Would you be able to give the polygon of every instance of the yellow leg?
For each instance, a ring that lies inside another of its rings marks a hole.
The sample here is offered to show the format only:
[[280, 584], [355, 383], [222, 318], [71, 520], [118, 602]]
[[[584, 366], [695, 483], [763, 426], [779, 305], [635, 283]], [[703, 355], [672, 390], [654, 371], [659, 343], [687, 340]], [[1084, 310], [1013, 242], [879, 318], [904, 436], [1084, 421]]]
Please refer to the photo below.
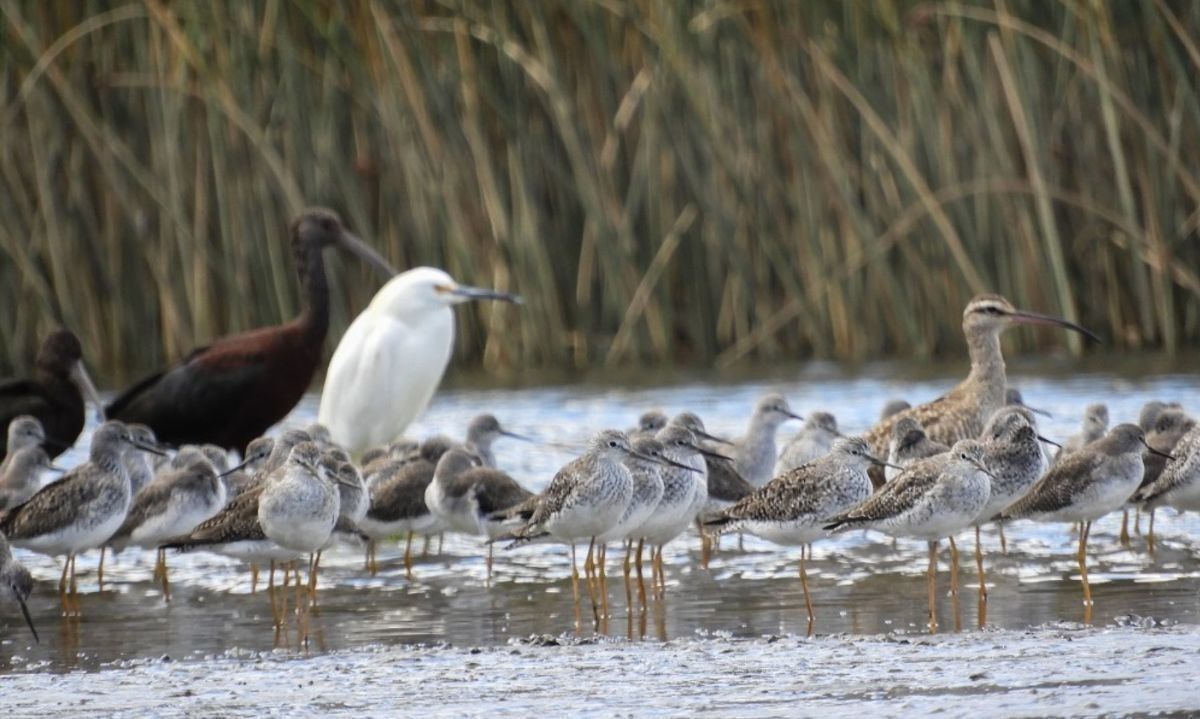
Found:
[[999, 535], [1001, 546], [1001, 551], [1003, 555], [1007, 555], [1007, 545], [1003, 522], [999, 522], [997, 526], [999, 530]]
[[571, 566], [571, 574], [574, 608], [574, 614], [576, 630], [577, 633], [581, 631], [581, 602], [579, 588], [579, 577], [576, 553], [576, 546], [573, 541], [570, 546]]
[[103, 574], [106, 551], [106, 547], [101, 547], [100, 557], [98, 567], [98, 591], [103, 591]]
[[643, 573], [643, 558], [644, 538], [639, 538], [636, 549], [635, 566], [638, 583], [638, 588], [640, 606], [645, 607], [647, 603]]
[[929, 555], [928, 580], [929, 622], [930, 633], [937, 633], [936, 590], [937, 552], [938, 541], [932, 541], [928, 543]]
[[584, 562], [585, 577], [587, 581], [587, 586], [592, 607], [594, 621], [598, 625], [600, 619], [599, 608], [599, 604], [597, 596], [597, 588], [595, 582], [595, 573], [596, 567], [594, 559], [595, 555], [595, 537], [590, 540], [588, 552]]
[[695, 527], [701, 539], [702, 561], [702, 568], [708, 569], [711, 556], [711, 541], [708, 534], [705, 531], [702, 523], [698, 515], [695, 521]]
[[815, 615], [812, 604], [807, 580], [806, 565], [804, 547], [802, 547], [799, 568], [799, 572], [807, 615], [807, 635], [811, 637], [813, 633]]
[[632, 588], [631, 584], [632, 566], [632, 558], [633, 544], [632, 540], [627, 540], [624, 544], [625, 548], [625, 554], [623, 562], [623, 574], [627, 611], [632, 611]]
[[68, 589], [68, 575], [71, 564], [71, 555], [68, 554], [64, 563], [63, 571], [59, 583], [59, 594], [62, 616], [69, 616]]
[[597, 548], [599, 579], [598, 584], [601, 601], [601, 611], [603, 617], [609, 617], [606, 568], [607, 556], [607, 543], [600, 543]]
[[1149, 522], [1147, 538], [1147, 545], [1149, 553], [1153, 555], [1155, 551], [1155, 543], [1154, 526], [1155, 510], [1150, 508], [1149, 517]]
[[1140, 505], [1135, 507], [1134, 524], [1134, 535], [1141, 536], [1140, 518], [1141, 514], [1140, 509]]
[[956, 597], [958, 593], [958, 552], [954, 538], [949, 536], [950, 556], [950, 570], [951, 582], [950, 595]]
[[986, 604], [987, 598], [987, 592], [982, 549], [981, 544], [981, 531], [979, 526], [975, 527], [975, 558], [977, 570], [979, 601]]
[[252, 562], [250, 563], [251, 581], [251, 593], [252, 595], [256, 594], [256, 590], [259, 577], [259, 569], [257, 563]]
[[1127, 508], [1122, 511], [1123, 516], [1119, 538], [1120, 545], [1125, 548], [1129, 547], [1131, 542], [1128, 525], [1129, 525], [1129, 513]]
[[322, 554], [319, 550], [315, 555], [314, 559], [311, 565], [309, 583], [309, 592], [312, 598], [312, 601], [315, 603], [319, 572], [319, 564]]
[[1083, 591], [1083, 599], [1085, 607], [1085, 615], [1090, 617], [1090, 609], [1093, 603], [1091, 595], [1087, 569], [1086, 547], [1088, 535], [1090, 528], [1090, 522], [1083, 522], [1080, 527], [1079, 538], [1078, 560]]
[[490, 543], [487, 545], [486, 570], [486, 581], [490, 586], [493, 570], [493, 557], [494, 545]]
[[163, 552], [161, 556], [161, 584], [164, 601], [169, 603], [171, 598], [167, 563], [166, 562], [165, 551], [159, 550]]
[[[404, 561], [406, 573], [406, 579], [412, 580], [412, 556], [411, 551], [412, 541], [414, 533], [410, 530], [407, 534], [406, 541]], [[426, 543], [428, 543], [428, 537], [426, 537]]]

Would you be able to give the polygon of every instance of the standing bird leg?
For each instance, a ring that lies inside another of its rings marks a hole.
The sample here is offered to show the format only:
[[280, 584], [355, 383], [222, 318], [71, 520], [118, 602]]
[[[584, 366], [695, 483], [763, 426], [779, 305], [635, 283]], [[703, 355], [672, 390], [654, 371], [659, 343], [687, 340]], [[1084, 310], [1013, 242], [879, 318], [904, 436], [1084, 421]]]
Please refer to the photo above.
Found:
[[643, 558], [644, 538], [639, 538], [636, 548], [635, 566], [638, 583], [639, 604], [645, 609], [647, 603], [643, 573]]
[[1153, 555], [1155, 551], [1154, 522], [1155, 510], [1151, 508], [1149, 516], [1149, 525], [1147, 537], [1147, 545], [1149, 553]]
[[1137, 536], [1141, 536], [1140, 519], [1140, 505], [1135, 506], [1134, 532]]
[[950, 595], [956, 597], [958, 593], [958, 552], [954, 538], [951, 536], [949, 539], [951, 565], [950, 566], [951, 582]]
[[98, 591], [103, 591], [103, 572], [106, 553], [106, 547], [102, 546], [98, 567]]
[[1003, 522], [998, 522], [999, 535], [1001, 546], [1001, 550], [1003, 555], [1007, 555], [1007, 545]]
[[251, 586], [251, 593], [252, 595], [256, 594], [256, 590], [259, 576], [259, 571], [257, 563], [251, 562], [250, 567], [252, 585]]
[[159, 550], [161, 554], [161, 570], [160, 574], [163, 597], [165, 602], [170, 602], [170, 589], [168, 573], [168, 569], [166, 561], [165, 550]]
[[1090, 609], [1092, 602], [1087, 570], [1086, 546], [1088, 533], [1090, 529], [1090, 522], [1080, 522], [1078, 555], [1077, 556], [1080, 572], [1083, 591], [1083, 602], [1085, 606], [1085, 616], [1090, 616]]
[[807, 636], [811, 637], [813, 633], [814, 623], [815, 616], [809, 590], [807, 578], [805, 549], [802, 545], [799, 566], [799, 572], [804, 598], [807, 615]]
[[931, 634], [935, 634], [937, 630], [936, 593], [937, 551], [938, 541], [929, 541], [928, 546], [929, 555], [928, 582], [929, 620], [929, 628]]
[[977, 569], [979, 601], [986, 604], [987, 598], [987, 592], [982, 551], [981, 546], [981, 530], [978, 524], [975, 528], [975, 558]]
[[1129, 516], [1128, 509], [1124, 509], [1122, 513], [1123, 514], [1121, 528], [1119, 536], [1119, 543], [1124, 548], [1128, 548], [1131, 543], [1129, 531], [1128, 532]]
[[631, 538], [624, 542], [625, 548], [625, 554], [623, 562], [623, 574], [625, 591], [627, 606], [627, 611], [632, 612], [632, 589], [631, 582], [633, 542]]
[[595, 555], [595, 537], [592, 537], [584, 565], [589, 595], [592, 606], [594, 622], [598, 625], [600, 618], [595, 575], [596, 567], [594, 559]]
[[577, 632], [581, 632], [581, 612], [579, 586], [579, 576], [576, 555], [576, 546], [574, 542], [571, 542], [570, 548], [571, 564], [571, 573], [574, 607], [575, 626]]
[[[406, 540], [404, 561], [406, 573], [406, 579], [411, 580], [412, 578], [412, 557], [411, 550], [413, 535], [414, 534], [411, 530], [407, 533]], [[426, 541], [428, 542], [428, 537], [426, 537]]]
[[609, 616], [608, 601], [606, 568], [607, 556], [607, 543], [602, 543], [598, 545], [597, 551], [599, 574], [599, 580], [598, 585], [600, 590], [602, 615], [607, 618]]

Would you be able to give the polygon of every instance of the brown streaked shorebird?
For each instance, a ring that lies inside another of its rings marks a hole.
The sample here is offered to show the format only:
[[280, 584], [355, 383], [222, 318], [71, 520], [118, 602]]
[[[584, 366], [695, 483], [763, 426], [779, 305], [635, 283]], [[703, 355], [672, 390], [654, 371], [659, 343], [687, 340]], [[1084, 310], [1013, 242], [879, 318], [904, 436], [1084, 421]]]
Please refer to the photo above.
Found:
[[1166, 442], [1156, 443], [1148, 434], [1146, 443], [1155, 449], [1175, 455], [1175, 459], [1169, 461], [1148, 451], [1142, 455], [1146, 467], [1145, 478], [1150, 476], [1150, 457], [1155, 460], [1155, 464], [1162, 467], [1151, 481], [1144, 479], [1134, 496], [1134, 501], [1148, 509], [1150, 514], [1147, 542], [1149, 551], [1153, 554], [1155, 547], [1154, 524], [1154, 512], [1160, 506], [1170, 506], [1179, 511], [1200, 511], [1200, 425], [1189, 421], [1186, 433], [1171, 445], [1169, 450], [1164, 449]]
[[874, 489], [866, 470], [873, 464], [884, 464], [880, 460], [870, 455], [868, 445], [860, 438], [839, 438], [825, 455], [776, 477], [747, 497], [705, 522], [706, 526], [722, 527], [722, 531], [740, 529], [778, 544], [801, 546], [800, 576], [808, 619], [808, 634], [813, 633], [814, 613], [809, 591], [805, 563], [805, 546], [828, 535], [823, 528], [828, 519], [855, 506], [869, 497]]
[[[85, 416], [85, 401], [93, 402], [101, 419], [103, 419], [102, 403], [82, 361], [82, 348], [75, 335], [64, 329], [57, 329], [48, 334], [43, 341], [35, 361], [35, 373], [33, 378], [0, 380], [0, 427], [7, 428], [13, 419], [22, 415], [32, 415], [43, 426], [46, 448], [52, 459], [73, 446], [83, 427]], [[6, 452], [5, 446], [0, 446], [0, 459]]]
[[[1139, 485], [1139, 491], [1156, 482], [1163, 472], [1168, 461], [1162, 454], [1173, 454], [1176, 446], [1186, 434], [1196, 426], [1196, 420], [1181, 409], [1177, 403], [1166, 404], [1152, 401], [1145, 406], [1139, 416], [1139, 425], [1146, 433], [1146, 443], [1158, 453], [1147, 450], [1143, 452], [1144, 471], [1142, 480]], [[1131, 543], [1128, 531], [1128, 509], [1125, 508], [1120, 539], [1122, 546], [1128, 547]], [[1153, 553], [1152, 529], [1148, 538], [1148, 549]], [[1140, 507], [1136, 507], [1138, 523], [1140, 523]], [[1135, 530], [1140, 533], [1140, 527], [1135, 522]], [[1158, 404], [1157, 410], [1150, 406]]]
[[875, 425], [865, 436], [875, 456], [882, 456], [886, 451], [892, 428], [902, 417], [911, 417], [920, 422], [931, 439], [950, 445], [959, 440], [978, 436], [987, 420], [1005, 401], [1007, 382], [1005, 366], [1000, 344], [1000, 334], [1013, 324], [1037, 324], [1064, 327], [1098, 341], [1095, 335], [1081, 326], [1060, 318], [1016, 309], [1003, 297], [996, 295], [978, 295], [969, 302], [963, 313], [963, 327], [971, 362], [971, 370], [967, 377], [947, 393], [931, 402], [903, 411]]
[[225, 506], [226, 490], [224, 483], [211, 462], [201, 454], [183, 468], [164, 473], [136, 494], [124, 521], [109, 541], [116, 551], [130, 545], [157, 549], [154, 578], [160, 580], [164, 601], [170, 601], [170, 588], [165, 551], [158, 546], [171, 538], [190, 533], [201, 523], [213, 516]]
[[6, 513], [0, 521], [0, 530], [14, 545], [52, 556], [65, 555], [66, 561], [59, 587], [64, 610], [68, 609], [66, 597], [68, 588], [75, 594], [75, 556], [78, 552], [103, 546], [124, 521], [132, 496], [129, 478], [122, 461], [124, 453], [133, 449], [158, 452], [154, 447], [140, 445], [124, 424], [110, 420], [100, 426], [92, 436], [89, 460], [68, 473], [60, 480], [41, 489], [24, 504]]
[[29, 612], [26, 602], [32, 591], [33, 581], [31, 573], [18, 561], [13, 557], [10, 546], [4, 535], [0, 533], [0, 598], [10, 599], [19, 605], [22, 614], [34, 637], [36, 642], [40, 643], [40, 639]]
[[887, 462], [892, 466], [884, 468], [886, 481], [891, 481], [908, 466], [919, 460], [945, 452], [951, 449], [946, 445], [929, 438], [920, 423], [914, 417], [903, 417], [894, 424], [888, 445]]
[[1119, 424], [1099, 440], [1063, 457], [1020, 499], [1000, 514], [1003, 519], [1029, 518], [1042, 521], [1072, 522], [1080, 526], [1077, 556], [1085, 606], [1085, 621], [1090, 621], [1092, 601], [1087, 574], [1086, 547], [1092, 521], [1126, 505], [1136, 490], [1143, 474], [1142, 449], [1148, 448], [1143, 431], [1135, 424]]
[[414, 460], [395, 459], [376, 464], [365, 478], [370, 498], [369, 510], [358, 526], [369, 538], [366, 551], [366, 569], [373, 576], [378, 572], [378, 565], [375, 553], [378, 540], [401, 534], [406, 536], [404, 562], [407, 578], [412, 579], [412, 557], [411, 548], [413, 536], [417, 534], [426, 535], [436, 534], [444, 529], [437, 517], [431, 513], [425, 501], [425, 490], [433, 480], [437, 463], [454, 443], [446, 444], [436, 437], [425, 440], [420, 447], [420, 456]]
[[[824, 529], [831, 530], [862, 528], [875, 529], [894, 537], [906, 537], [927, 540], [929, 548], [928, 591], [930, 632], [937, 631], [936, 593], [937, 544], [941, 538], [950, 537], [971, 525], [987, 503], [990, 493], [990, 473], [984, 462], [984, 448], [978, 441], [969, 439], [956, 442], [949, 452], [920, 460], [859, 505], [830, 519]], [[952, 593], [958, 558], [956, 549], [951, 545]]]
[[110, 417], [128, 422], [140, 422], [152, 428], [159, 439], [169, 444], [210, 443], [241, 452], [249, 443], [289, 413], [310, 385], [320, 362], [330, 314], [330, 296], [323, 255], [325, 247], [336, 246], [349, 251], [390, 277], [396, 273], [378, 253], [343, 227], [341, 220], [333, 211], [318, 208], [305, 211], [291, 223], [290, 237], [305, 300], [301, 314], [289, 323], [219, 338], [207, 346], [197, 349], [177, 364], [144, 378], [123, 392], [107, 406]]

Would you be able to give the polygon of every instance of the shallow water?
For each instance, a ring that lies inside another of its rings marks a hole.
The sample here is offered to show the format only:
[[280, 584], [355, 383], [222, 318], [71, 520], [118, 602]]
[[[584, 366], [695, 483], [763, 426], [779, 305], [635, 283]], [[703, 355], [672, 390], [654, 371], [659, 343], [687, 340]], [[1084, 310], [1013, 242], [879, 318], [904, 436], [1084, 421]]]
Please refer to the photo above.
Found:
[[[159, 657], [210, 662], [283, 647], [297, 653], [377, 651], [379, 646], [447, 643], [456, 647], [497, 647], [531, 635], [570, 633], [574, 627], [567, 555], [563, 547], [544, 545], [497, 553], [493, 578], [488, 582], [482, 547], [473, 538], [447, 537], [442, 551], [418, 557], [412, 581], [405, 578], [398, 544], [381, 547], [382, 572], [374, 578], [363, 573], [361, 549], [343, 548], [326, 555], [322, 563], [320, 608], [312, 618], [310, 647], [301, 652], [294, 632], [274, 633], [264, 575], [257, 594], [251, 596], [248, 572], [234, 561], [200, 552], [170, 555], [173, 601], [164, 603], [151, 579], [153, 554], [131, 550], [106, 563], [104, 592], [96, 592], [95, 553], [79, 558], [82, 619], [77, 623], [61, 621], [55, 584], [62, 566], [48, 558], [16, 550], [38, 581], [30, 606], [43, 641], [35, 645], [12, 605], [0, 607], [0, 666], [19, 672], [108, 669]], [[796, 411], [830, 410], [849, 433], [868, 426], [885, 400], [898, 395], [916, 401], [936, 396], [953, 383], [952, 377], [900, 382], [879, 371], [846, 378], [816, 369], [789, 380], [719, 384], [696, 381], [633, 390], [587, 385], [507, 390], [453, 389], [443, 392], [411, 434], [459, 433], [473, 413], [492, 410], [510, 428], [556, 442], [576, 445], [596, 428], [629, 426], [644, 408], [697, 409], [715, 433], [737, 434], [755, 400], [767, 390], [784, 391]], [[799, 553], [747, 537], [741, 551], [729, 536], [707, 570], [700, 567], [698, 539], [690, 534], [667, 549], [668, 596], [644, 613], [626, 611], [616, 546], [610, 552], [611, 617], [600, 632], [615, 637], [708, 642], [712, 636], [747, 638], [805, 633], [803, 600], [796, 574]], [[818, 543], [809, 570], [819, 637], [924, 631], [926, 545], [857, 532]], [[1118, 546], [1119, 514], [1103, 519], [1092, 532], [1090, 573], [1095, 597], [1094, 626], [1200, 624], [1200, 521], [1165, 510], [1157, 514], [1158, 553], [1151, 558], [1138, 536], [1129, 551]], [[1072, 537], [1065, 526], [1019, 522], [1008, 527], [1009, 555], [1000, 555], [995, 531], [985, 533], [990, 593], [982, 642], [994, 641], [996, 629], [1018, 630], [1083, 618]], [[1043, 433], [1060, 439], [1073, 432], [1085, 404], [1106, 400], [1114, 421], [1135, 416], [1142, 402], [1155, 398], [1177, 399], [1190, 409], [1200, 406], [1200, 380], [1190, 375], [1162, 375], [1137, 379], [1092, 373], [1061, 378], [1049, 375], [1012, 376], [1030, 403], [1054, 413], [1042, 426]], [[497, 445], [498, 462], [533, 489], [541, 488], [570, 454], [557, 449], [508, 441]], [[960, 597], [942, 596], [939, 609], [942, 631], [979, 632], [971, 538], [961, 537]], [[284, 425], [304, 425], [314, 417], [316, 397], [310, 395]], [[939, 590], [948, 589], [947, 554], [943, 549]], [[69, 466], [83, 456], [79, 448], [60, 462]]]

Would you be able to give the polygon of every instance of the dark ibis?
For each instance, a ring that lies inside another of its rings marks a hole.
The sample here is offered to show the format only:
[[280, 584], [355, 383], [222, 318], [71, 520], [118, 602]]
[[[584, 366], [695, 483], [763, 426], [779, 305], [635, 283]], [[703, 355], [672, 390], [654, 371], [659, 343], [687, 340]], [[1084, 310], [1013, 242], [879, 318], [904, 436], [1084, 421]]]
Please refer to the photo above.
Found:
[[330, 301], [323, 250], [333, 245], [348, 251], [392, 277], [395, 273], [385, 259], [355, 235], [346, 230], [336, 213], [326, 209], [309, 209], [291, 223], [290, 236], [305, 303], [299, 315], [290, 322], [224, 337], [196, 350], [181, 361], [143, 379], [124, 391], [108, 407], [108, 417], [149, 426], [161, 442], [174, 445], [209, 443], [242, 453], [249, 443], [292, 411], [310, 384], [321, 360], [323, 343], [328, 330]]
[[0, 460], [7, 454], [7, 427], [12, 420], [22, 415], [31, 415], [40, 422], [44, 431], [44, 447], [52, 459], [73, 446], [85, 423], [85, 400], [92, 401], [98, 409], [103, 406], [83, 363], [80, 342], [72, 332], [58, 328], [45, 336], [36, 358], [34, 377], [26, 379], [17, 378], [0, 381]]

